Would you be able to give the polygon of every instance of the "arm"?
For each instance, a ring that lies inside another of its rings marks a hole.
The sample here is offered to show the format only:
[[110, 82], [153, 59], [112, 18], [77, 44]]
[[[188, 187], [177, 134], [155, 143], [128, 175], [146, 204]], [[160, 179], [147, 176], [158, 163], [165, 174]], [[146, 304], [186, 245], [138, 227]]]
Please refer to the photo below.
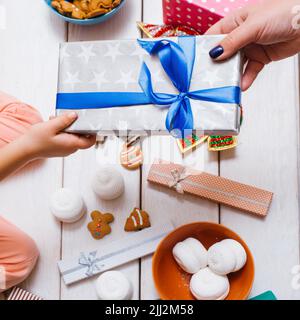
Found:
[[18, 169], [31, 161], [39, 158], [62, 157], [69, 155], [75, 152], [79, 149], [86, 149], [95, 144], [96, 138], [95, 136], [82, 136], [61, 132], [66, 128], [70, 126], [77, 118], [77, 114], [72, 112], [58, 117], [46, 122], [35, 125], [25, 134], [11, 143], [0, 149], [0, 181], [17, 170]]

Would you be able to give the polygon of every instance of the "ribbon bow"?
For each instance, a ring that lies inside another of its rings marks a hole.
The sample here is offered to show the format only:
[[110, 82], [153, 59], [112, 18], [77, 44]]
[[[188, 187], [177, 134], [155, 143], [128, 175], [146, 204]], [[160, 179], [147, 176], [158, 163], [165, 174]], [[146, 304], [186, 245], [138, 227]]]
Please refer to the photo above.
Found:
[[99, 266], [98, 268], [97, 262], [98, 262], [96, 257], [97, 255], [97, 251], [94, 251], [90, 253], [89, 254], [86, 258], [86, 255], [83, 253], [80, 254], [80, 257], [78, 262], [79, 264], [88, 268], [86, 275], [89, 277], [93, 276], [95, 273], [95, 271], [100, 271]]
[[180, 182], [185, 180], [185, 179], [191, 175], [185, 167], [181, 173], [176, 169], [172, 170], [171, 173], [173, 180], [169, 181], [168, 184], [170, 188], [175, 188], [178, 193], [183, 194], [184, 194], [184, 189], [181, 183]]
[[152, 83], [150, 70], [147, 65], [143, 63], [140, 76], [139, 83], [144, 92], [153, 104], [160, 106], [169, 106], [169, 109], [166, 121], [166, 127], [170, 132], [175, 130], [175, 134], [179, 133], [183, 134], [187, 130], [194, 130], [194, 122], [190, 99], [223, 103], [235, 103], [240, 104], [240, 99], [241, 91], [239, 87], [233, 86], [207, 89], [189, 92], [195, 60], [196, 46], [196, 41], [195, 37], [178, 37], [178, 44], [170, 40], [147, 41], [143, 40], [138, 40], [139, 44], [151, 55], [158, 55], [162, 66], [164, 70], [178, 91], [178, 95], [154, 93]]

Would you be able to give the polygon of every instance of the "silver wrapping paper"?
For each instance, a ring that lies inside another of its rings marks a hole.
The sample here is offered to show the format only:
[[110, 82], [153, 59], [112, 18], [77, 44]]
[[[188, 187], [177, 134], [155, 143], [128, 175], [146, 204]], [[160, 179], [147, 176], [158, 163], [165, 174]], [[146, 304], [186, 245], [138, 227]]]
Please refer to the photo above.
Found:
[[[165, 74], [157, 57], [152, 57], [140, 47], [136, 40], [121, 40], [117, 41], [79, 42], [60, 44], [60, 62], [58, 88], [58, 93], [83, 92], [142, 92], [138, 82], [142, 62], [145, 61], [149, 67], [152, 74], [154, 88], [156, 92], [173, 93], [177, 92], [167, 75]], [[69, 132], [84, 133], [98, 132], [107, 135], [115, 133], [122, 135], [150, 133], [155, 134], [163, 134], [168, 133], [165, 127], [165, 121], [168, 109], [153, 105], [102, 109], [77, 110], [79, 118], [68, 130]], [[196, 58], [190, 91], [226, 86], [240, 86], [241, 74], [241, 53], [224, 62], [213, 62], [208, 53], [211, 48], [221, 40], [223, 36], [199, 36], [196, 40]], [[239, 134], [241, 112], [239, 106], [235, 104], [225, 104], [191, 100], [191, 104], [194, 116], [194, 125], [196, 130], [211, 135], [235, 135]], [[58, 115], [67, 111], [63, 110], [57, 110]], [[171, 40], [177, 41], [176, 37]]]

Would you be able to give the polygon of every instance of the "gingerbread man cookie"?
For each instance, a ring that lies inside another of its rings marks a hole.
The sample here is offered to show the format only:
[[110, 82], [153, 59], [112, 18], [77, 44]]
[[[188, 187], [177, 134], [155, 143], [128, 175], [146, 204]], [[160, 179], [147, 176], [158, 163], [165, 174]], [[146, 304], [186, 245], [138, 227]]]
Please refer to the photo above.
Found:
[[131, 213], [125, 224], [125, 228], [124, 228], [126, 232], [130, 232], [143, 230], [143, 229], [151, 227], [150, 218], [147, 212], [139, 209], [137, 208], [135, 208]]
[[111, 233], [111, 228], [109, 224], [113, 222], [114, 221], [114, 217], [112, 214], [108, 213], [103, 214], [99, 211], [95, 211], [91, 213], [91, 217], [93, 221], [88, 224], [88, 228], [93, 238], [98, 240], [103, 238], [107, 235]]

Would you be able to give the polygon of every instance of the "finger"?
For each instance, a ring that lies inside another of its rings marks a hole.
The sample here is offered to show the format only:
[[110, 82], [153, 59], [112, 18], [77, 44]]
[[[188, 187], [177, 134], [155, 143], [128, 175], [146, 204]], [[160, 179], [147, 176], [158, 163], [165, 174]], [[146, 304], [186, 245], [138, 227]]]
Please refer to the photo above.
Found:
[[251, 60], [249, 60], [244, 73], [242, 80], [242, 90], [245, 91], [249, 89], [257, 77], [260, 72], [261, 72], [265, 65], [265, 64], [259, 61]]
[[290, 41], [283, 42], [275, 44], [269, 45], [264, 46], [265, 50], [271, 61], [276, 61], [284, 59], [292, 56], [298, 53], [299, 52], [300, 42], [300, 37], [299, 39], [295, 39]]
[[207, 30], [205, 34], [207, 35], [226, 34], [231, 32], [245, 22], [248, 16], [248, 12], [247, 8], [242, 8], [237, 10], [231, 14], [228, 15], [215, 24], [209, 29]]
[[56, 133], [60, 132], [70, 126], [78, 117], [77, 113], [75, 112], [71, 112], [60, 115], [49, 121], [48, 120], [48, 124]]
[[241, 25], [228, 34], [216, 47], [212, 49], [209, 53], [212, 59], [219, 61], [219, 60], [223, 60], [229, 58], [236, 53], [242, 48], [255, 41], [257, 33], [255, 27], [246, 22]]
[[55, 116], [51, 116], [50, 115], [49, 120], [52, 120], [56, 118]]
[[79, 149], [87, 149], [95, 145], [96, 141], [96, 135], [92, 135], [88, 136], [78, 136], [77, 144]]

